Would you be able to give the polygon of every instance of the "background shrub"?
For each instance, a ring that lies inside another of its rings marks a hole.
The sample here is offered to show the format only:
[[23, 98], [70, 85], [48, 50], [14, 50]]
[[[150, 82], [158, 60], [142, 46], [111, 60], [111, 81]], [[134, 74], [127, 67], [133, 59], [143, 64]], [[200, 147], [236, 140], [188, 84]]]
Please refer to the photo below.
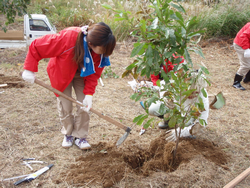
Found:
[[[29, 13], [41, 13], [46, 14], [54, 25], [56, 25], [58, 31], [66, 27], [73, 26], [80, 26], [88, 24], [95, 23], [102, 21], [108, 24], [112, 29], [118, 41], [128, 40], [129, 36], [129, 33], [133, 31], [135, 27], [131, 27], [131, 24], [125, 22], [116, 22], [113, 12], [102, 7], [101, 4], [108, 4], [114, 9], [122, 9], [130, 12], [130, 17], [133, 18], [134, 26], [137, 24], [140, 19], [146, 18], [149, 13], [150, 15], [150, 8], [148, 8], [148, 0], [126, 0], [122, 1], [116, 0], [86, 0], [82, 1], [76, 0], [32, 0], [28, 10]], [[206, 29], [205, 38], [218, 37], [225, 37], [232, 38], [236, 35], [240, 28], [250, 21], [250, 5], [248, 1], [238, 0], [208, 1], [210, 0], [176, 0], [185, 8], [186, 14], [182, 16], [186, 19], [192, 16], [196, 16], [199, 22], [195, 29], [197, 30]]]

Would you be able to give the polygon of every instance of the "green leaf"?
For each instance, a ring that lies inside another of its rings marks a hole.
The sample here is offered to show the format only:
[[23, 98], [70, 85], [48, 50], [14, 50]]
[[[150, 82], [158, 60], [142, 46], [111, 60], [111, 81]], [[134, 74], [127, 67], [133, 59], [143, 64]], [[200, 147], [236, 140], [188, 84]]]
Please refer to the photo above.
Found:
[[160, 106], [159, 111], [160, 114], [165, 114], [166, 112], [166, 107], [163, 102]]
[[106, 4], [104, 4], [100, 5], [106, 9], [112, 9], [112, 7], [111, 6]]
[[135, 99], [136, 102], [140, 100], [142, 96], [143, 95], [138, 95]]
[[146, 73], [146, 68], [143, 68], [141, 71], [141, 76], [144, 76]]
[[132, 50], [131, 55], [130, 57], [134, 57], [136, 55], [143, 49], [144, 43], [142, 43], [138, 46], [137, 46]]
[[183, 22], [179, 20], [176, 20], [183, 28], [185, 31], [186, 34], [185, 26]]
[[160, 81], [162, 80], [158, 79], [156, 82], [156, 84], [159, 88], [161, 86]]
[[176, 38], [175, 33], [173, 29], [172, 29], [170, 30], [169, 31], [169, 38], [172, 45], [175, 45], [176, 43]]
[[183, 25], [184, 20], [182, 16], [179, 12], [174, 13], [176, 14], [176, 15], [182, 23], [182, 24], [185, 29], [184, 23]]
[[145, 20], [141, 20], [140, 22], [140, 26], [141, 32], [144, 38], [146, 38], [146, 21]]
[[153, 63], [153, 59], [154, 61], [153, 57], [148, 57], [146, 62], [147, 64], [147, 66], [152, 67]]
[[221, 92], [217, 94], [212, 102], [211, 101], [210, 108], [215, 109], [219, 109], [223, 107], [226, 103], [225, 97], [224, 97], [222, 92]]
[[205, 33], [205, 30], [200, 30], [198, 31], [189, 33], [187, 36], [191, 38], [191, 37], [196, 36], [200, 36], [201, 33]]
[[132, 72], [131, 70], [127, 70], [122, 74], [122, 78], [123, 78], [133, 73]]
[[207, 93], [205, 89], [203, 87], [201, 91], [204, 97], [207, 98]]
[[145, 54], [146, 58], [149, 57], [153, 57], [153, 50], [151, 45], [148, 45], [148, 47]]
[[207, 68], [203, 66], [201, 66], [201, 70], [206, 74], [209, 74], [209, 72]]
[[180, 5], [178, 5], [174, 3], [169, 3], [169, 4], [180, 12], [181, 12], [185, 13], [185, 9]]
[[196, 17], [195, 15], [192, 19], [187, 22], [187, 25], [186, 28], [188, 34], [189, 32], [197, 23]]
[[126, 66], [126, 70], [130, 70], [134, 68], [135, 66], [136, 68], [136, 62], [137, 64], [138, 60], [135, 60], [134, 62], [127, 67]]
[[168, 123], [169, 127], [173, 128], [174, 127], [175, 127], [177, 120], [175, 116], [172, 116], [169, 121]]
[[158, 97], [155, 95], [152, 96], [152, 97], [147, 100], [147, 103], [150, 105], [158, 100]]
[[136, 98], [139, 94], [138, 93], [134, 93], [134, 94], [130, 96], [130, 99], [135, 100]]
[[205, 120], [203, 119], [199, 119], [199, 123], [204, 126], [207, 124]]
[[125, 20], [125, 18], [114, 18], [114, 21], [120, 21]]
[[181, 94], [188, 97], [189, 96], [197, 89], [191, 89], [186, 91], [185, 91]]
[[151, 72], [150, 67], [148, 66], [146, 66], [146, 74], [147, 78], [150, 78]]
[[134, 118], [133, 123], [135, 123], [139, 121], [144, 115], [145, 114], [142, 114]]
[[205, 57], [202, 51], [200, 50], [194, 50], [196, 54], [200, 55], [201, 57], [205, 59]]
[[146, 116], [142, 116], [137, 122], [137, 125], [141, 125], [146, 118], [148, 118], [148, 115], [144, 115]]
[[187, 49], [184, 49], [184, 58], [188, 63], [192, 64], [192, 61], [189, 53]]
[[155, 118], [152, 118], [146, 122], [143, 126], [146, 130], [151, 124], [153, 120], [154, 121]]

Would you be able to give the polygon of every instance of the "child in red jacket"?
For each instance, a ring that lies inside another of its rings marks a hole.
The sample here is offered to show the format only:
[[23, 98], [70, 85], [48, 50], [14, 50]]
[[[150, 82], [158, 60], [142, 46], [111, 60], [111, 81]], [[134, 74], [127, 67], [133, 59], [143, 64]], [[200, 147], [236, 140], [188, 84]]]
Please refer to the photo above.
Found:
[[[161, 118], [163, 118], [163, 114], [160, 114], [156, 111], [158, 111], [160, 102], [158, 100], [158, 102], [151, 104], [151, 106], [149, 108], [149, 113], [153, 115], [155, 115]], [[166, 63], [161, 66], [162, 68], [166, 73], [171, 71], [175, 68], [173, 67], [177, 64], [174, 64], [170, 61], [169, 60], [165, 60]], [[163, 80], [162, 75], [161, 77], [161, 72], [157, 75], [151, 75], [151, 81], [152, 81], [154, 86], [156, 86], [156, 83], [158, 79]], [[161, 121], [158, 125], [159, 128], [164, 129], [168, 128], [168, 122], [164, 121]], [[180, 58], [182, 58], [182, 61], [179, 63], [183, 63], [185, 60], [184, 61], [184, 57], [180, 56], [175, 56], [173, 53], [173, 56], [175, 59]]]
[[57, 105], [62, 126], [61, 132], [65, 135], [62, 143], [62, 147], [67, 148], [72, 146], [75, 139], [75, 144], [81, 149], [88, 149], [91, 147], [87, 140], [89, 125], [89, 111], [92, 106], [92, 98], [104, 67], [110, 65], [109, 57], [112, 53], [116, 44], [116, 40], [109, 26], [102, 22], [90, 26], [76, 27], [67, 28], [56, 34], [47, 35], [33, 41], [30, 46], [24, 65], [24, 71], [22, 75], [23, 79], [28, 82], [34, 83], [35, 79], [35, 74], [38, 70], [38, 62], [44, 58], [51, 58], [47, 66], [47, 70], [52, 87], [71, 97], [72, 95], [72, 88], [74, 88], [77, 100], [82, 102], [86, 107], [82, 108], [77, 106], [77, 111], [75, 117], [72, 113], [72, 102], [57, 95]]
[[243, 77], [245, 77], [243, 81], [245, 83], [246, 83], [250, 82], [250, 22], [249, 22], [238, 32], [234, 40], [233, 46], [236, 51], [237, 54], [240, 62], [240, 67], [237, 72], [234, 79], [233, 87], [241, 90], [245, 90], [245, 88], [239, 83], [242, 81]]

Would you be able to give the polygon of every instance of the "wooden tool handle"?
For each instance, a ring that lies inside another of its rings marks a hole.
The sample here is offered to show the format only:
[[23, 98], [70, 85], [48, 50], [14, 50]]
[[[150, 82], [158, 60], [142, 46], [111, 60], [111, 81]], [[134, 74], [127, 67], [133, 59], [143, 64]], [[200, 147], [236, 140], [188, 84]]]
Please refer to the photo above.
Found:
[[230, 182], [226, 185], [225, 184], [224, 188], [233, 188], [234, 187], [245, 178], [250, 174], [250, 167], [243, 172]]
[[[35, 79], [35, 83], [55, 93], [61, 96], [62, 97], [63, 97], [76, 104], [82, 107], [84, 107], [84, 105], [80, 102], [76, 100], [71, 97], [70, 97], [54, 88], [37, 79]], [[127, 127], [119, 122], [109, 117], [104, 115], [96, 110], [95, 110], [92, 108], [89, 110], [94, 113], [100, 117], [113, 124], [123, 129], [128, 132], [131, 130], [129, 129], [131, 128]]]

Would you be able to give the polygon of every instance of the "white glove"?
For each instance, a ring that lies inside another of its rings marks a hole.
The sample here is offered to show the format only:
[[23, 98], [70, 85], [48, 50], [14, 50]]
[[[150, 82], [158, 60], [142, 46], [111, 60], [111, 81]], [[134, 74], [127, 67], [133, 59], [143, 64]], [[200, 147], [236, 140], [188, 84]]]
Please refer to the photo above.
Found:
[[31, 71], [27, 70], [24, 70], [23, 74], [22, 72], [22, 78], [26, 81], [32, 84], [34, 83], [35, 79], [35, 73]]
[[245, 58], [249, 58], [250, 56], [250, 49], [246, 49], [244, 52], [244, 56]]
[[89, 112], [89, 111], [92, 106], [92, 100], [93, 96], [91, 95], [85, 95], [85, 97], [83, 101], [83, 105], [85, 105], [85, 107], [81, 107], [81, 109], [87, 112]]
[[160, 87], [158, 86], [153, 86], [153, 90], [155, 91], [159, 91], [160, 89]]
[[[171, 129], [173, 130], [169, 130], [165, 133], [167, 134], [166, 136], [166, 140], [169, 141], [176, 141], [176, 138], [175, 129]], [[181, 131], [180, 137], [187, 137], [192, 136], [190, 132], [191, 129], [193, 125], [186, 127], [183, 129]], [[177, 128], [177, 137], [179, 134], [180, 128]]]

